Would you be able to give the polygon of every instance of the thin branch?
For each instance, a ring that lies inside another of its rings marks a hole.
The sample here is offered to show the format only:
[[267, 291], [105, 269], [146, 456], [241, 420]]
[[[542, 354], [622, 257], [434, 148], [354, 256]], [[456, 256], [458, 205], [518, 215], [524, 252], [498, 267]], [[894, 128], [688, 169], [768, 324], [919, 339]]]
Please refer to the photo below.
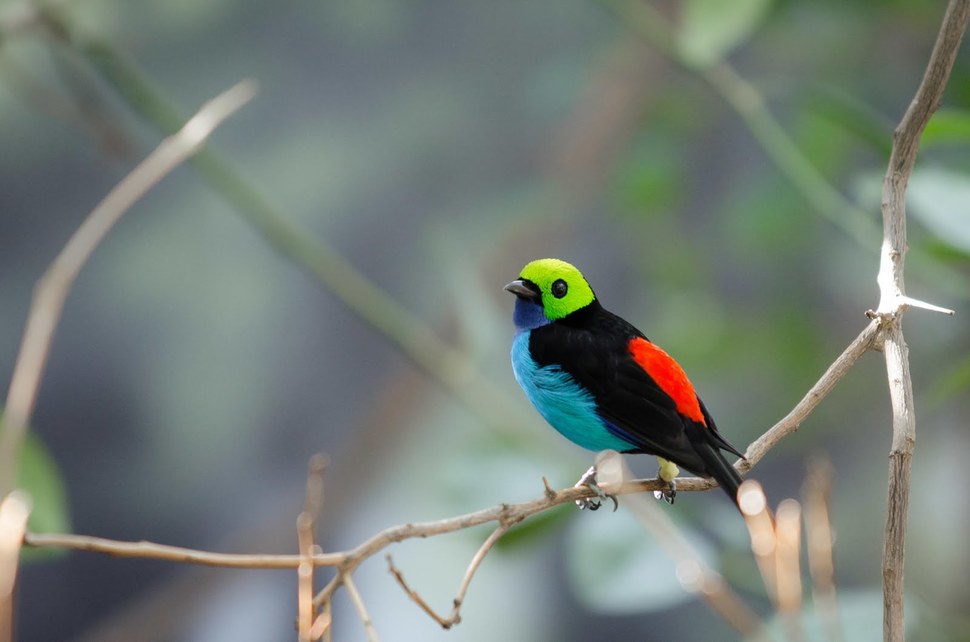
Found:
[[[359, 270], [330, 243], [303, 230], [238, 171], [231, 161], [206, 149], [190, 163], [203, 179], [251, 225], [275, 251], [303, 269], [323, 285], [364, 322], [374, 328], [415, 365], [473, 412], [489, 421], [499, 430], [528, 421], [527, 408], [480, 371], [465, 352], [441, 340], [421, 318], [382, 289]], [[143, 71], [109, 42], [91, 37], [75, 38], [67, 18], [56, 11], [47, 11], [44, 17], [55, 33], [66, 34], [65, 43], [85, 58], [104, 81], [116, 91], [129, 107], [151, 125], [162, 132], [175, 131], [182, 118], [180, 112], [156, 87]]]
[[348, 594], [363, 625], [368, 642], [379, 642], [379, 637], [374, 627], [361, 596], [355, 585], [349, 572], [342, 572], [342, 583]]
[[827, 396], [861, 356], [874, 346], [879, 330], [879, 320], [873, 320], [842, 353], [832, 364], [806, 394], [786, 416], [749, 446], [745, 453], [746, 459], [737, 466], [741, 472], [746, 472], [757, 463], [784, 437], [796, 431], [801, 424], [820, 402]]
[[[43, 534], [27, 532], [24, 537], [24, 545], [36, 548], [53, 548], [101, 553], [117, 557], [129, 558], [150, 559], [215, 567], [245, 569], [297, 569], [302, 561], [301, 555], [247, 554], [233, 554], [199, 550], [161, 544], [148, 541], [122, 541], [98, 537], [70, 534]], [[339, 554], [313, 554], [312, 559], [315, 566], [336, 566], [343, 560]]]
[[[405, 524], [389, 528], [375, 535], [355, 548], [341, 553], [317, 554], [312, 557], [315, 566], [333, 566], [356, 565], [391, 544], [415, 537], [426, 537], [452, 532], [495, 521], [512, 520], [518, 521], [558, 505], [594, 495], [587, 487], [569, 487], [556, 491], [544, 480], [544, 494], [537, 499], [517, 504], [507, 504], [439, 521]], [[209, 552], [148, 542], [126, 542], [82, 535], [26, 533], [25, 545], [36, 547], [59, 548], [89, 551], [124, 557], [150, 558], [178, 562], [230, 568], [297, 568], [300, 562], [300, 555], [252, 555]], [[742, 472], [748, 472], [784, 437], [794, 432], [817, 405], [827, 396], [856, 360], [872, 346], [879, 329], [879, 320], [873, 320], [834, 362], [792, 411], [747, 447], [745, 459], [735, 466]], [[618, 495], [667, 489], [666, 483], [656, 479], [625, 480], [614, 492]], [[706, 478], [689, 477], [677, 479], [678, 492], [704, 491], [716, 487], [716, 483]], [[339, 574], [314, 599], [318, 608], [340, 585]]]
[[314, 625], [324, 621], [315, 617], [313, 601], [314, 589], [314, 570], [313, 555], [321, 549], [314, 542], [314, 526], [323, 502], [323, 478], [327, 463], [326, 457], [319, 453], [310, 458], [307, 476], [305, 506], [296, 521], [299, 548], [301, 561], [297, 569], [298, 583], [298, 642], [313, 642], [319, 639], [329, 625], [329, 619], [325, 620], [327, 624], [320, 624], [319, 631], [314, 631]]
[[511, 523], [505, 523], [495, 529], [480, 547], [470, 562], [459, 588], [454, 601], [454, 608], [450, 618], [452, 624], [456, 624], [461, 621], [460, 614], [461, 607], [464, 603], [465, 596], [470, 585], [472, 579], [485, 557], [499, 540], [514, 525]]
[[751, 548], [769, 599], [777, 607], [777, 601], [776, 542], [774, 521], [767, 504], [767, 499], [760, 483], [755, 480], [747, 479], [741, 485], [738, 492], [739, 506], [748, 529]]
[[906, 523], [908, 511], [912, 457], [915, 445], [915, 415], [908, 352], [901, 325], [901, 316], [908, 304], [904, 283], [904, 260], [907, 249], [905, 193], [918, 151], [921, 134], [930, 118], [938, 108], [970, 16], [970, 0], [950, 0], [923, 78], [908, 109], [894, 132], [892, 150], [883, 186], [882, 207], [884, 233], [877, 282], [881, 291], [877, 314], [885, 322], [882, 340], [886, 363], [893, 417], [893, 436], [890, 454], [886, 525], [883, 554], [884, 639], [894, 642], [905, 638], [904, 604], [904, 574]]
[[484, 558], [502, 536], [511, 528], [512, 524], [500, 524], [483, 543], [473, 557], [465, 573], [453, 602], [453, 608], [448, 617], [441, 616], [413, 589], [406, 582], [401, 571], [393, 563], [393, 559], [389, 553], [386, 557], [389, 571], [409, 597], [423, 610], [442, 627], [447, 630], [461, 622], [460, 611], [472, 579]]
[[132, 205], [172, 170], [201, 149], [215, 128], [252, 98], [255, 92], [255, 83], [245, 80], [206, 103], [177, 133], [162, 141], [157, 148], [116, 186], [92, 211], [73, 235], [37, 284], [0, 424], [0, 495], [12, 488], [16, 479], [20, 447], [32, 413], [54, 333], [70, 288], [86, 261], [110, 230]]
[[392, 556], [388, 553], [385, 557], [388, 565], [388, 570], [412, 601], [443, 628], [448, 629], [455, 624], [448, 619], [438, 614], [423, 598], [417, 591], [411, 588], [405, 579], [402, 572], [394, 565]]

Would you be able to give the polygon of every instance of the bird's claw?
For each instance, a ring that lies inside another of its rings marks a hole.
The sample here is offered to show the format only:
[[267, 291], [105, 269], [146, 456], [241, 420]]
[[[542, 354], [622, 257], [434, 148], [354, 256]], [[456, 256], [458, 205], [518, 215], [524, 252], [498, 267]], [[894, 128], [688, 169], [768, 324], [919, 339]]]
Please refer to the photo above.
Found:
[[608, 494], [600, 488], [597, 482], [595, 465], [588, 469], [574, 486], [577, 487], [585, 486], [592, 490], [596, 495], [595, 497], [578, 499], [574, 501], [580, 510], [587, 509], [591, 511], [597, 511], [602, 505], [604, 500], [609, 499], [613, 501], [614, 506], [613, 511], [615, 512], [618, 507], [618, 501], [614, 495]]
[[[664, 500], [668, 505], [673, 505], [677, 494], [676, 487], [676, 480], [672, 480], [665, 482], [668, 484], [669, 488], [654, 491], [654, 495], [657, 500]], [[663, 479], [658, 477], [658, 479]]]

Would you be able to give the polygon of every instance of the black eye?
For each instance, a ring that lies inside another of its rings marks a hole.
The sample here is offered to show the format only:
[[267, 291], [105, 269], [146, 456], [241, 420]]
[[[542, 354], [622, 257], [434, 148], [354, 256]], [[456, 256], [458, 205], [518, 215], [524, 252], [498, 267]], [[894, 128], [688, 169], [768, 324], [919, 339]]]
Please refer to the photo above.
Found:
[[561, 299], [566, 295], [568, 288], [567, 284], [563, 279], [558, 279], [553, 283], [551, 287], [551, 291], [554, 297]]

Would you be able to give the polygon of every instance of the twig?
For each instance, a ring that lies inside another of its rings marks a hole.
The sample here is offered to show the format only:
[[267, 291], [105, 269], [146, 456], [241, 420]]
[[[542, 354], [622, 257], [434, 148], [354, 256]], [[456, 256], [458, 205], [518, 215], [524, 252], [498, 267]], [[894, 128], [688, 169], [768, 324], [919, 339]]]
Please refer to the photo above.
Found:
[[831, 392], [834, 387], [862, 355], [873, 347], [879, 331], [879, 321], [873, 320], [832, 364], [806, 394], [786, 416], [749, 446], [745, 453], [746, 459], [737, 466], [741, 472], [745, 472], [753, 466], [785, 436], [795, 431], [817, 405]]
[[427, 614], [445, 629], [449, 629], [453, 624], [449, 619], [441, 616], [426, 602], [420, 594], [409, 586], [402, 573], [393, 563], [393, 558], [389, 553], [385, 556], [388, 566], [388, 570], [409, 597], [413, 601]]
[[[555, 491], [545, 481], [543, 497], [518, 504], [506, 504], [444, 520], [395, 526], [375, 535], [354, 549], [341, 553], [317, 554], [312, 557], [316, 566], [356, 565], [392, 543], [415, 537], [428, 537], [505, 519], [522, 519], [555, 506], [593, 495], [586, 487], [569, 487]], [[82, 550], [124, 557], [148, 558], [229, 568], [296, 568], [300, 562], [299, 555], [251, 555], [208, 552], [148, 542], [126, 542], [82, 535], [26, 533], [25, 542], [27, 546]], [[849, 368], [873, 344], [880, 323], [874, 319], [834, 362], [792, 411], [748, 446], [745, 460], [736, 465], [741, 472], [749, 471], [783, 438], [796, 430], [800, 424], [832, 389]], [[655, 479], [626, 480], [614, 493], [619, 495], [667, 489], [666, 483]], [[678, 492], [704, 491], [716, 487], [716, 482], [705, 478], [690, 477], [677, 479]], [[339, 574], [314, 599], [318, 608], [340, 585]]]
[[[364, 322], [374, 328], [415, 365], [477, 415], [490, 421], [498, 429], [528, 421], [525, 405], [514, 398], [481, 372], [466, 353], [442, 340], [421, 318], [396, 300], [360, 271], [331, 244], [302, 230], [263, 193], [254, 187], [230, 161], [206, 149], [190, 163], [205, 181], [258, 231], [274, 250], [303, 269], [323, 285]], [[179, 111], [154, 85], [148, 76], [109, 42], [88, 36], [65, 42], [77, 50], [136, 113], [162, 132], [175, 131], [182, 117]], [[56, 32], [71, 35], [72, 27], [59, 12], [46, 12], [45, 19]]]
[[970, 0], [950, 0], [923, 78], [913, 100], [893, 134], [893, 144], [882, 192], [883, 239], [878, 280], [880, 299], [877, 315], [886, 322], [882, 340], [884, 349], [893, 415], [893, 436], [890, 454], [886, 525], [883, 554], [884, 639], [893, 642], [904, 639], [904, 571], [906, 524], [910, 486], [911, 462], [915, 444], [915, 416], [908, 353], [900, 318], [908, 303], [904, 285], [904, 260], [907, 247], [905, 193], [916, 158], [921, 135], [928, 121], [939, 105], [970, 16]]
[[15, 490], [6, 496], [0, 504], [0, 642], [10, 642], [13, 638], [13, 600], [21, 545], [31, 507], [30, 498], [24, 492]]
[[466, 594], [473, 577], [484, 558], [502, 536], [511, 528], [512, 524], [502, 524], [496, 528], [479, 548], [468, 566], [453, 602], [453, 608], [448, 617], [441, 616], [413, 589], [406, 582], [401, 571], [393, 563], [393, 559], [389, 553], [386, 557], [389, 571], [403, 589], [414, 602], [442, 627], [447, 630], [461, 622], [460, 612]]
[[3, 415], [0, 419], [0, 494], [5, 494], [15, 484], [20, 448], [34, 405], [53, 336], [69, 290], [84, 264], [107, 233], [132, 205], [174, 168], [199, 151], [216, 127], [253, 97], [256, 88], [252, 81], [244, 81], [208, 102], [175, 134], [166, 139], [101, 201], [83, 222], [37, 283], [20, 349], [13, 373]]
[[355, 585], [349, 572], [342, 572], [342, 583], [348, 594], [354, 606], [363, 625], [368, 642], [379, 642], [379, 638], [360, 594]]
[[739, 505], [748, 529], [751, 548], [769, 599], [777, 607], [777, 601], [776, 542], [774, 521], [769, 509], [764, 491], [759, 482], [749, 479], [742, 483], [738, 492]]
[[298, 642], [313, 642], [319, 639], [329, 626], [329, 618], [322, 620], [315, 617], [313, 601], [314, 570], [313, 555], [321, 549], [314, 542], [314, 526], [323, 502], [323, 477], [327, 464], [326, 457], [321, 454], [316, 454], [310, 458], [307, 476], [305, 505], [296, 522], [301, 564], [297, 567], [298, 585]]

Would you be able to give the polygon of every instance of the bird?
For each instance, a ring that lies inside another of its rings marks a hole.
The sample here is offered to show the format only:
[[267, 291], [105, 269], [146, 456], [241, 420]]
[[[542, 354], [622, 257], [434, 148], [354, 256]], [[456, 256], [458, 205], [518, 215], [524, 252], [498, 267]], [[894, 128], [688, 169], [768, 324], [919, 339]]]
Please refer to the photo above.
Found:
[[[580, 270], [561, 259], [547, 258], [530, 261], [504, 289], [515, 295], [513, 318], [515, 333], [510, 354], [515, 378], [536, 410], [556, 430], [575, 444], [592, 451], [611, 449], [623, 453], [656, 455], [660, 465], [658, 475], [669, 487], [656, 495], [672, 504], [676, 495], [676, 478], [680, 468], [715, 480], [739, 508], [737, 492], [743, 478], [721, 453], [727, 451], [744, 459], [744, 455], [721, 435], [711, 415], [678, 362], [627, 321], [604, 308]], [[591, 487], [602, 500], [607, 496], [596, 485], [594, 466], [576, 484]], [[577, 501], [580, 508], [598, 509], [602, 502], [593, 498]]]

